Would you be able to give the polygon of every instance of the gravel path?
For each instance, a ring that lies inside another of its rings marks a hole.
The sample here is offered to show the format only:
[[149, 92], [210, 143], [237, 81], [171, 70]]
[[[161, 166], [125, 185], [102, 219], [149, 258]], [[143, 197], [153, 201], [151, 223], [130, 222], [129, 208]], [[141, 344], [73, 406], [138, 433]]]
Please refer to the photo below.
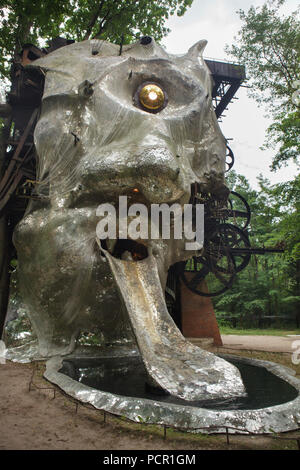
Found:
[[251, 335], [247, 336], [241, 335], [221, 335], [223, 346], [234, 349], [245, 350], [255, 350], [271, 352], [281, 352], [292, 353], [294, 350], [292, 346], [294, 341], [299, 341], [298, 348], [300, 344], [300, 335], [290, 336], [269, 336]]

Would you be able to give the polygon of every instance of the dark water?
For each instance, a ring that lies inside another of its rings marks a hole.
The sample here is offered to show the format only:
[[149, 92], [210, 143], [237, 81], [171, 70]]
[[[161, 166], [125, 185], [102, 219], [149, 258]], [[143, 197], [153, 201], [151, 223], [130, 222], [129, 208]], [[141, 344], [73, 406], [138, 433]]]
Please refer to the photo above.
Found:
[[291, 401], [298, 396], [297, 390], [288, 383], [261, 367], [245, 364], [236, 360], [226, 359], [237, 367], [240, 371], [247, 393], [246, 397], [236, 399], [197, 401], [186, 401], [170, 395], [164, 396], [157, 396], [144, 389], [147, 376], [145, 368], [140, 358], [113, 358], [89, 359], [64, 360], [61, 372], [78, 381], [95, 389], [129, 397], [145, 398], [166, 403], [171, 403], [186, 406], [193, 406], [215, 410], [252, 409], [258, 409], [276, 405]]

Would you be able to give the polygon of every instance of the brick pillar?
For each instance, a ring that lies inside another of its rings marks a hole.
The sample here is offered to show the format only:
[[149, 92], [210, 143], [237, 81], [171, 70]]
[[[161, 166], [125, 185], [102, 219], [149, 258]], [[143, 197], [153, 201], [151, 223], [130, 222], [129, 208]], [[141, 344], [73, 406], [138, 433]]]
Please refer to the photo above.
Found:
[[[198, 295], [189, 290], [181, 280], [181, 308], [182, 328], [182, 332], [185, 337], [192, 338], [214, 338], [214, 345], [219, 346], [223, 345], [218, 326], [211, 298]], [[205, 281], [202, 281], [202, 289], [207, 292], [207, 286]], [[187, 277], [190, 274], [185, 273]]]

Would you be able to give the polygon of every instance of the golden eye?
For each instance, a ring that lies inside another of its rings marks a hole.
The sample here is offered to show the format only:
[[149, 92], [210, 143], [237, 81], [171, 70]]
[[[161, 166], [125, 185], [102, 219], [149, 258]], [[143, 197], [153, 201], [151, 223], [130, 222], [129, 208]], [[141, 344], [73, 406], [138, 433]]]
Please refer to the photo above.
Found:
[[139, 105], [144, 109], [151, 112], [157, 112], [161, 110], [166, 106], [167, 102], [167, 98], [166, 94], [160, 86], [154, 83], [143, 83], [137, 91], [137, 95], [136, 97]]

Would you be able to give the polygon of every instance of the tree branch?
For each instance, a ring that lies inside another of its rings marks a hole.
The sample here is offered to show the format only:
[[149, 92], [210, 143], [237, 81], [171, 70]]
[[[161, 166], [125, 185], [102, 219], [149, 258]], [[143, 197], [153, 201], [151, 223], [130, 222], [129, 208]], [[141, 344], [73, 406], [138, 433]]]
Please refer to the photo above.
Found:
[[[125, 4], [124, 7], [114, 14], [113, 13], [110, 17], [108, 16], [112, 9], [110, 9], [101, 21], [100, 26], [97, 32], [93, 37], [93, 39], [99, 39], [109, 21], [113, 19], [111, 18], [116, 18], [123, 14], [124, 10], [126, 12], [132, 12], [133, 15], [135, 11], [134, 7], [133, 9], [132, 9]], [[113, 0], [113, 5], [120, 2], [119, 1], [119, 0]], [[135, 3], [136, 3], [140, 0], [133, 0], [134, 2]]]
[[88, 26], [85, 34], [83, 40], [85, 40], [89, 39], [91, 33], [94, 26], [100, 15], [102, 8], [104, 4], [105, 0], [102, 0], [99, 4], [97, 9], [90, 22]]
[[[104, 22], [105, 24], [109, 21], [114, 17], [114, 15], [113, 15], [109, 17], [110, 9], [102, 19], [100, 23], [100, 25], [98, 31], [93, 37], [93, 39], [98, 39], [101, 35], [104, 29]], [[115, 15], [115, 18], [117, 16], [119, 15]]]
[[[290, 86], [290, 85], [293, 80], [293, 79], [291, 76], [288, 68], [284, 62], [278, 50], [274, 48], [272, 37], [269, 36], [271, 47], [275, 56], [279, 59], [279, 61], [283, 70], [282, 71], [288, 86]], [[284, 69], [286, 73], [283, 72]]]

